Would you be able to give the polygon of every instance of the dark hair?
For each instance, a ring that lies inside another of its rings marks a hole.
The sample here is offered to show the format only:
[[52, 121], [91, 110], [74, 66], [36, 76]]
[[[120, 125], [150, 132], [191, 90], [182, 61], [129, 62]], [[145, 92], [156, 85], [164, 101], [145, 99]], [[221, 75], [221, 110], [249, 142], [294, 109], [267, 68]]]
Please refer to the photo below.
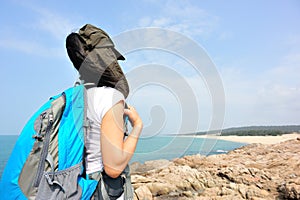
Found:
[[74, 66], [78, 71], [81, 65], [87, 56], [87, 46], [84, 40], [76, 33], [72, 33], [68, 35], [66, 39], [66, 47], [68, 55]]

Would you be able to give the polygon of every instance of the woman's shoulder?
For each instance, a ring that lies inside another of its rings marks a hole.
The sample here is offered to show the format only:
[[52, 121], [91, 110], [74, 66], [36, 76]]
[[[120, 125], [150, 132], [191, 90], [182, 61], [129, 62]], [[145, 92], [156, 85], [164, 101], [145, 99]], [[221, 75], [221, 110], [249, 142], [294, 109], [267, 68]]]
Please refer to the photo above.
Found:
[[121, 92], [114, 88], [103, 86], [101, 87], [97, 87], [91, 88], [87, 90], [88, 92], [88, 94], [95, 96], [95, 95], [100, 97], [113, 98], [124, 99], [124, 95]]
[[91, 88], [87, 90], [87, 104], [90, 111], [94, 109], [95, 115], [95, 116], [99, 116], [101, 117], [96, 120], [100, 123], [103, 117], [109, 109], [110, 109], [116, 104], [121, 101], [125, 102], [125, 99], [122, 93], [117, 90], [113, 88], [107, 87], [94, 87], [96, 88]]

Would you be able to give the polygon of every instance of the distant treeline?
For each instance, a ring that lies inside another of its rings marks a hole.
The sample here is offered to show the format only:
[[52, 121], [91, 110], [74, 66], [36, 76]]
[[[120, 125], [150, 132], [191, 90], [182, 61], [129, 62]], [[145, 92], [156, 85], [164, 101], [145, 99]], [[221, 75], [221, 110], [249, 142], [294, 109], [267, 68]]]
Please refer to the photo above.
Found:
[[273, 136], [287, 134], [295, 132], [300, 133], [300, 125], [290, 125], [288, 126], [254, 126], [242, 127], [230, 128], [222, 130], [223, 131], [217, 130], [206, 132], [199, 132], [195, 134], [197, 135], [214, 134], [220, 134], [220, 131], [222, 136], [234, 135], [243, 136], [266, 136], [268, 135]]
[[277, 130], [242, 130], [240, 131], [224, 132], [223, 131], [221, 135], [224, 136], [234, 135], [241, 136], [274, 136], [286, 134], [291, 133], [289, 132]]

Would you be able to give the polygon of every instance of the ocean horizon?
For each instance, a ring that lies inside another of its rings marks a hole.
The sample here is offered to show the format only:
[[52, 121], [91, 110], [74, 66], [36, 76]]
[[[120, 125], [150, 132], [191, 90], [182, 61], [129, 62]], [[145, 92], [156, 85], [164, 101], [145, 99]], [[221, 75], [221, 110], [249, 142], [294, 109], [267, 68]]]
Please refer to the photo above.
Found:
[[[154, 136], [152, 137], [143, 137], [139, 139], [135, 153], [130, 162], [130, 163], [137, 162], [143, 163], [150, 160], [154, 160], [165, 159], [170, 160], [188, 155], [193, 155], [198, 154], [206, 156], [216, 154], [223, 154], [235, 149], [243, 146], [248, 143], [241, 143], [222, 140], [214, 139], [199, 138], [188, 136], [187, 137], [181, 136]], [[18, 135], [0, 135], [0, 141], [1, 145], [0, 150], [0, 179], [1, 179], [3, 171], [12, 151], [15, 144], [18, 138]]]

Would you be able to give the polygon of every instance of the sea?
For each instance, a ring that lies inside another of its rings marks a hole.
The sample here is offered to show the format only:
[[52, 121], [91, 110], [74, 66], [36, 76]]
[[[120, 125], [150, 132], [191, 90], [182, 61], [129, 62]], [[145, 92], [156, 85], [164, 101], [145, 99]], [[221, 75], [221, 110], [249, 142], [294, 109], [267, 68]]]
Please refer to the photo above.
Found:
[[[150, 160], [155, 160], [164, 159], [171, 160], [175, 158], [179, 158], [188, 155], [193, 155], [198, 154], [206, 156], [216, 154], [222, 154], [226, 153], [231, 150], [244, 146], [247, 143], [240, 143], [227, 141], [223, 140], [203, 138], [199, 138], [191, 136], [152, 136], [150, 137], [143, 137], [139, 139], [135, 153], [130, 162], [138, 162], [143, 163]], [[18, 135], [0, 135], [0, 180], [3, 171], [15, 144], [18, 138]]]

